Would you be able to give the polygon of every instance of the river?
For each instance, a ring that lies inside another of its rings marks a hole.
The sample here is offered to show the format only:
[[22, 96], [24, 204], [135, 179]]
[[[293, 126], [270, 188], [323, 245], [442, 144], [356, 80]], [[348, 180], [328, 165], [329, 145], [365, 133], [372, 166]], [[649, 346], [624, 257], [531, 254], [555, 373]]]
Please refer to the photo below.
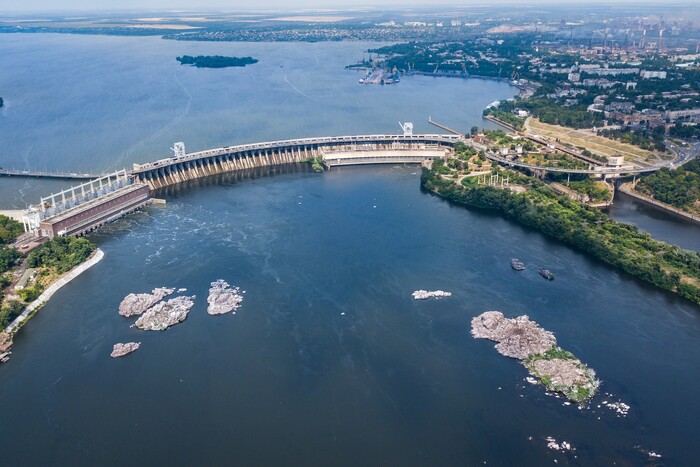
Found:
[[[700, 312], [694, 305], [615, 270], [556, 241], [490, 213], [455, 206], [420, 190], [417, 167], [385, 166], [335, 169], [319, 175], [298, 166], [246, 176], [224, 176], [162, 192], [168, 205], [155, 206], [113, 224], [90, 237], [105, 251], [106, 258], [58, 293], [17, 337], [11, 362], [0, 367], [0, 399], [3, 403], [3, 462], [9, 465], [239, 464], [284, 465], [471, 465], [616, 464], [637, 465], [649, 460], [645, 450], [660, 452], [668, 465], [692, 465], [699, 456], [696, 385], [700, 378]], [[0, 92], [10, 103], [2, 112], [3, 164], [55, 169], [106, 170], [161, 154], [173, 141], [182, 140], [192, 149], [241, 142], [323, 134], [396, 131], [398, 119], [415, 121], [418, 131], [428, 131], [427, 115], [462, 129], [478, 123], [482, 106], [514, 92], [506, 85], [489, 81], [412, 78], [394, 87], [357, 86], [354, 73], [343, 70], [368, 44], [187, 44], [148, 39], [33, 35], [1, 37], [0, 52], [12, 52], [8, 66], [0, 72]], [[486, 310], [499, 310], [510, 316], [526, 314], [556, 335], [560, 344], [595, 369], [604, 384], [589, 408], [579, 409], [525, 382], [526, 371], [518, 362], [500, 356], [489, 342], [470, 337], [470, 319]], [[182, 287], [198, 297], [187, 321], [161, 333], [140, 332], [116, 312], [124, 295], [163, 286]], [[261, 63], [242, 70], [224, 70], [226, 80], [212, 71], [180, 68], [173, 56], [188, 53], [251, 55]], [[221, 278], [248, 291], [237, 315], [207, 316], [206, 299], [209, 282]], [[85, 121], [55, 102], [47, 102], [49, 117], [37, 123], [39, 111], [17, 109], [45, 87], [64, 105], [81, 100]], [[11, 205], [48, 189], [37, 182], [0, 180], [3, 204]], [[28, 65], [41, 68], [34, 83], [13, 95], [7, 82]], [[187, 112], [163, 131], [186, 100], [165, 105], [177, 92], [176, 76], [192, 96]], [[114, 342], [142, 341], [140, 350], [120, 360], [108, 358]], [[451, 298], [417, 302], [410, 293], [419, 288], [451, 290]], [[151, 84], [127, 80], [121, 74], [154, 67], [162, 72]], [[546, 448], [547, 435], [574, 444], [576, 452], [560, 453]], [[620, 400], [632, 406], [627, 417], [619, 417], [601, 404]], [[161, 87], [166, 95], [147, 107], [127, 96], [141, 94], [147, 102]], [[660, 228], [667, 221], [638, 212], [633, 219]], [[558, 279], [548, 283], [536, 273], [540, 265], [555, 271]], [[509, 267], [514, 255], [529, 267], [519, 274]], [[610, 214], [621, 219], [637, 208], [621, 205]], [[57, 62], [64, 59], [79, 70], [67, 76]], [[696, 231], [677, 231], [690, 248]], [[83, 101], [80, 90], [106, 89]], [[19, 183], [26, 191], [12, 199]], [[53, 66], [60, 77], [44, 75]], [[102, 128], [100, 112], [111, 122]]]

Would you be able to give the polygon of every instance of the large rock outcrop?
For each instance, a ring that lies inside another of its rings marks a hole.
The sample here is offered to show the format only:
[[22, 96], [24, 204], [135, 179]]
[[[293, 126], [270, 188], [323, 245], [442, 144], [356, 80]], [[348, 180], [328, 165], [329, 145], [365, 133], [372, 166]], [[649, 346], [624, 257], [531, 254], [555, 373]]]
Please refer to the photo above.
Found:
[[161, 331], [166, 329], [185, 320], [190, 310], [194, 303], [194, 296], [180, 296], [157, 304], [145, 311], [134, 324], [140, 329], [145, 330], [156, 330]]
[[532, 321], [525, 315], [510, 319], [505, 318], [503, 314], [497, 311], [488, 311], [472, 319], [472, 335], [476, 338], [485, 338], [497, 342], [496, 348], [499, 353], [512, 358], [523, 359], [533, 355], [544, 353], [557, 343], [554, 335], [550, 332], [543, 330], [536, 322]]
[[140, 315], [153, 306], [174, 292], [174, 289], [168, 288], [156, 288], [149, 294], [145, 293], [137, 294], [131, 293], [124, 298], [120, 304], [119, 309], [119, 314], [125, 317]]
[[556, 345], [556, 339], [552, 333], [541, 328], [536, 322], [532, 321], [525, 315], [509, 319], [497, 311], [487, 311], [471, 320], [471, 333], [476, 338], [484, 338], [497, 342], [495, 349], [503, 355], [521, 360], [532, 376], [537, 377], [550, 391], [562, 393], [571, 400], [583, 404], [593, 396], [601, 383], [596, 377], [595, 372], [573, 356], [570, 352], [563, 350]]
[[212, 283], [207, 300], [208, 304], [208, 313], [211, 315], [215, 315], [224, 314], [238, 309], [241, 305], [245, 291], [240, 291], [239, 287], [232, 287], [225, 281], [220, 279]]

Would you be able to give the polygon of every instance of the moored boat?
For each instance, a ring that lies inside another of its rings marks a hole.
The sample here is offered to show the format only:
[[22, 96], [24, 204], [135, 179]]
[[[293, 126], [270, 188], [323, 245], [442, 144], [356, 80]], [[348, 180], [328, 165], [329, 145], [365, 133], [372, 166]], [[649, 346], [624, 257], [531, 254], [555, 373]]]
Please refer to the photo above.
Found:
[[511, 266], [514, 270], [519, 271], [523, 271], [526, 267], [524, 263], [516, 258], [512, 258], [511, 261]]
[[550, 280], [554, 280], [555, 276], [554, 273], [544, 268], [542, 268], [539, 270], [539, 274], [546, 279], [552, 281]]

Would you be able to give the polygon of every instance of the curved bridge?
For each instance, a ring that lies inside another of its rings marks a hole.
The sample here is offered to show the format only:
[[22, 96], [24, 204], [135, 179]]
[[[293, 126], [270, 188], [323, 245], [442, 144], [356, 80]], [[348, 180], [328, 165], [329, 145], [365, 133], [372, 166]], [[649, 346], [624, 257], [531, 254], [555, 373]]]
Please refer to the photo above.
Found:
[[191, 153], [143, 164], [134, 164], [131, 174], [136, 180], [148, 184], [151, 189], [157, 189], [183, 182], [212, 175], [246, 169], [301, 162], [308, 159], [322, 157], [327, 166], [369, 164], [418, 163], [440, 157], [453, 150], [455, 144], [460, 138], [456, 135], [434, 134], [417, 134], [415, 135], [358, 135], [296, 139], [231, 146]]
[[626, 174], [641, 174], [654, 172], [660, 170], [664, 166], [657, 166], [642, 168], [635, 168], [629, 167], [621, 168], [609, 166], [602, 166], [592, 169], [572, 169], [533, 165], [506, 159], [495, 154], [491, 151], [487, 151], [485, 156], [489, 159], [500, 163], [505, 166], [523, 168], [547, 172], [573, 174], [605, 175], [618, 176]]

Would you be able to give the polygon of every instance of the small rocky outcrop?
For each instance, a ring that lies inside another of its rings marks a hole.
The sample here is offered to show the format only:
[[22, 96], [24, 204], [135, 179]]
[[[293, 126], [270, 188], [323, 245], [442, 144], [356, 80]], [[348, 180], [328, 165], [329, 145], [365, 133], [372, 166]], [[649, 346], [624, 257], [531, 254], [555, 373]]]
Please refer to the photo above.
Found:
[[548, 390], [561, 393], [571, 400], [583, 404], [595, 394], [600, 385], [595, 373], [572, 354], [558, 347], [554, 335], [550, 332], [543, 329], [525, 315], [510, 319], [497, 311], [487, 311], [472, 319], [471, 332], [474, 338], [484, 338], [497, 342], [495, 349], [503, 355], [521, 360], [532, 376], [536, 377]]
[[569, 443], [563, 440], [560, 444], [554, 437], [545, 437], [546, 442], [547, 440], [547, 448], [558, 451], [574, 451], [577, 449]]
[[8, 333], [3, 331], [0, 331], [0, 352], [7, 352], [11, 347], [13, 343], [12, 337], [13, 336]]
[[140, 330], [156, 330], [161, 331], [166, 329], [185, 320], [190, 310], [194, 303], [194, 296], [180, 296], [166, 301], [158, 303], [147, 310], [139, 317], [135, 324]]
[[245, 291], [240, 291], [239, 287], [232, 287], [225, 281], [220, 279], [211, 283], [207, 300], [208, 304], [208, 313], [211, 315], [216, 315], [228, 313], [237, 310], [241, 305]]
[[141, 343], [131, 342], [126, 343], [118, 343], [113, 346], [113, 350], [111, 353], [111, 358], [116, 358], [121, 357], [133, 352], [139, 348]]
[[412, 297], [416, 300], [425, 300], [431, 298], [451, 297], [452, 293], [440, 290], [435, 291], [417, 290], [412, 293]]
[[131, 293], [124, 298], [120, 304], [119, 309], [119, 314], [125, 317], [140, 315], [171, 294], [176, 290], [169, 288], [156, 288], [149, 294], [145, 293], [137, 294]]

